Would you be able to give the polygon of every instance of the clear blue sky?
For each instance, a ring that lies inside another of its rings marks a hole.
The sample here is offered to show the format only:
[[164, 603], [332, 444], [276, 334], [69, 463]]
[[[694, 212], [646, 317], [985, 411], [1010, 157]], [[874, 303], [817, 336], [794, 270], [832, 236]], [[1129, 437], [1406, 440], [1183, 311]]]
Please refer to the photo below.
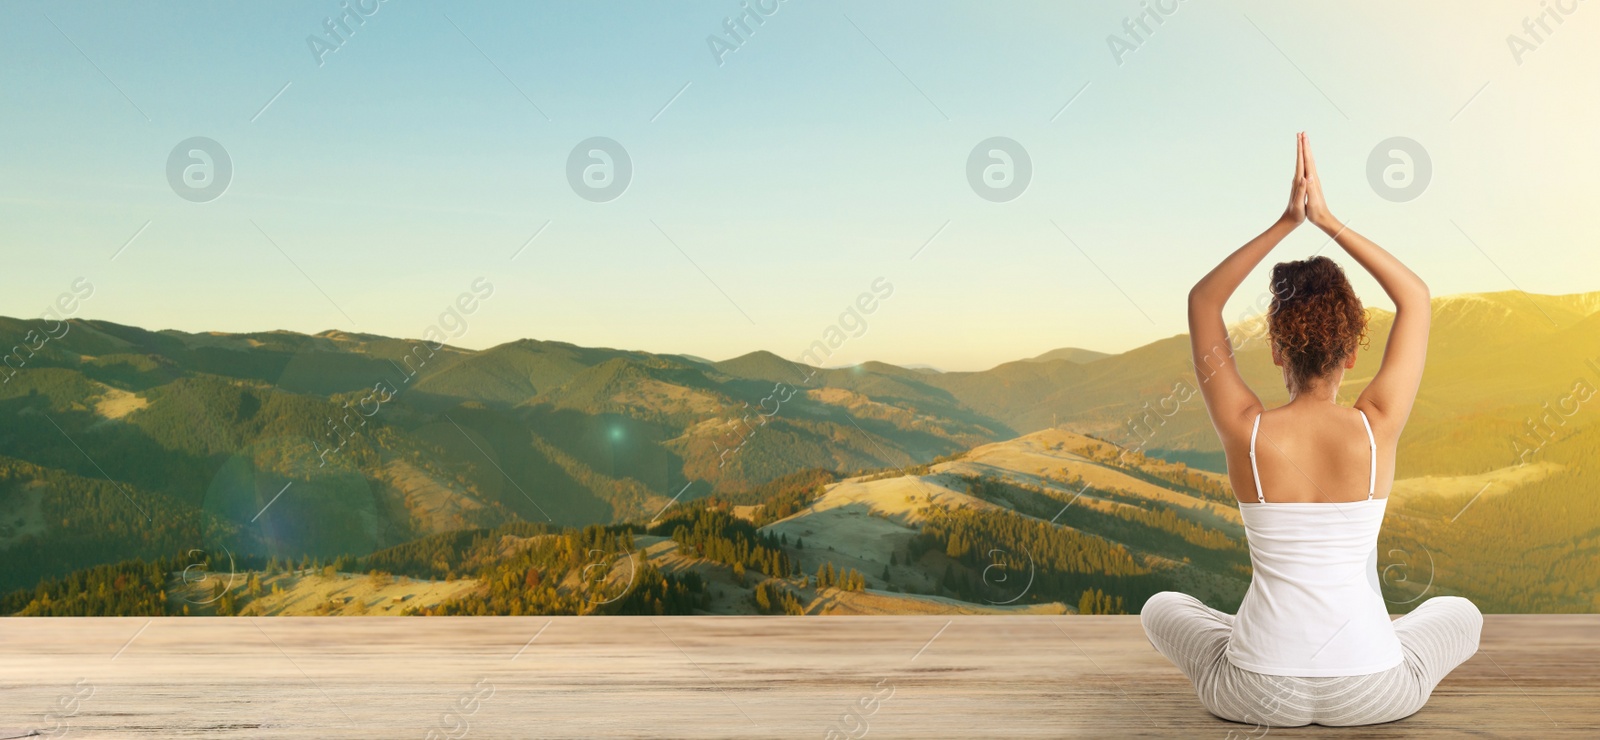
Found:
[[[234, 331], [343, 329], [416, 337], [480, 275], [496, 286], [458, 344], [480, 348], [522, 337], [726, 358], [759, 348], [795, 357], [880, 275], [896, 289], [836, 357], [975, 370], [1065, 345], [1117, 352], [1184, 331], [1182, 296], [1203, 271], [1272, 221], [1284, 204], [1295, 130], [1310, 131], [1334, 212], [1408, 261], [1441, 294], [1512, 289], [1556, 294], [1597, 290], [1596, 172], [1600, 172], [1600, 8], [1582, 4], [1517, 60], [1507, 46], [1538, 3], [1295, 4], [1185, 0], [1118, 62], [1108, 45], [1140, 3], [847, 3], [787, 0], [719, 66], [707, 43], [740, 3], [447, 3], [388, 0], [319, 67], [306, 43], [341, 6], [324, 0], [262, 4], [164, 3], [157, 7], [22, 2], [0, 4], [0, 315], [33, 317], [81, 275], [97, 287], [78, 315], [155, 328]], [[602, 204], [577, 198], [565, 177], [567, 153], [590, 136], [612, 137], [628, 149], [636, 172], [622, 197]], [[990, 136], [1012, 137], [1027, 149], [1035, 172], [1021, 197], [1001, 204], [977, 198], [965, 176], [967, 153]], [[206, 204], [179, 199], [166, 180], [168, 152], [191, 135], [220, 141], [235, 166], [227, 193]], [[1421, 141], [1433, 161], [1432, 181], [1420, 198], [1399, 204], [1379, 197], [1366, 180], [1368, 152], [1392, 135]], [[1309, 226], [1280, 248], [1283, 259], [1305, 256], [1324, 242]], [[1265, 288], [1264, 267], [1238, 300], [1237, 314]], [[1388, 304], [1364, 276], [1357, 286], [1372, 305]]]

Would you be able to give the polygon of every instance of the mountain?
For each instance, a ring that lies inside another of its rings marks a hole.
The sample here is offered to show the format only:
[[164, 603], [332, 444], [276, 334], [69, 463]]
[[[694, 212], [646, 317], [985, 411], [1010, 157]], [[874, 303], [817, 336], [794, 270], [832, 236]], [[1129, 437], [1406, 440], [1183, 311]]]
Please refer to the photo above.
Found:
[[478, 352], [425, 342], [343, 332], [226, 334], [147, 330], [101, 321], [42, 322], [0, 318], [0, 335], [19, 339], [0, 387], [0, 544], [10, 559], [0, 587], [27, 586], [45, 577], [124, 557], [159, 557], [190, 547], [267, 557], [359, 555], [436, 533], [529, 520], [567, 526], [638, 519], [678, 500], [747, 489], [807, 468], [853, 471], [914, 463], [1009, 435], [1009, 430], [960, 407], [946, 392], [906, 385], [907, 371], [886, 366], [866, 372], [827, 371], [799, 387], [766, 379], [797, 368], [768, 354], [714, 365], [676, 356], [523, 339]]
[[[659, 613], [934, 614], [1116, 612], [1134, 609], [1155, 590], [1182, 587], [1223, 603], [1238, 603], [1247, 572], [1237, 512], [1225, 503], [1220, 477], [1129, 454], [1104, 442], [1052, 429], [1004, 442], [984, 445], [945, 461], [911, 471], [888, 470], [842, 480], [822, 471], [788, 477], [761, 491], [700, 499], [625, 525], [561, 529], [527, 521], [430, 535], [358, 558], [242, 560], [211, 558], [181, 570], [169, 561], [92, 568], [0, 600], [0, 609], [19, 614], [95, 613], [297, 615], [352, 614], [616, 614]], [[164, 601], [123, 602], [93, 595], [99, 582], [147, 578], [167, 594]]]
[[[1052, 599], [1074, 609], [1082, 591], [1135, 604], [1145, 590], [1177, 576], [1149, 560], [1213, 557], [1196, 543], [1120, 537], [1134, 521], [1110, 510], [1091, 531], [1121, 543], [1126, 553], [1071, 542], [1038, 523], [996, 518], [994, 506], [1033, 517], [1061, 492], [1047, 480], [993, 483], [922, 471], [1050, 433], [1112, 446], [1149, 468], [1182, 463], [1187, 477], [1222, 471], [1220, 450], [1194, 385], [1187, 336], [1173, 336], [1113, 356], [1066, 349], [976, 372], [939, 372], [870, 361], [846, 368], [818, 369], [764, 351], [714, 363], [686, 356], [525, 339], [481, 350], [349, 332], [193, 333], [78, 320], [57, 324], [0, 317], [0, 336], [13, 342], [0, 376], [0, 548], [8, 558], [0, 590], [120, 560], [170, 557], [190, 549], [278, 559], [360, 557], [431, 537], [537, 522], [551, 528], [647, 523], [660, 512], [710, 497], [758, 507], [799, 475], [897, 474], [971, 498], [934, 523], [871, 500], [839, 507], [914, 525], [917, 542], [947, 550], [952, 576], [933, 572], [940, 598], [972, 598], [970, 545], [1033, 542], [1056, 552]], [[1595, 606], [1551, 586], [1550, 573], [1593, 585], [1600, 432], [1587, 410], [1600, 383], [1600, 293], [1556, 297], [1507, 292], [1436, 298], [1426, 377], [1400, 449], [1397, 492], [1415, 492], [1391, 528], [1413, 549], [1452, 553], [1440, 576], [1481, 585], [1484, 598], [1508, 610], [1587, 610]], [[1240, 370], [1270, 405], [1286, 400], [1256, 318], [1233, 327]], [[1393, 316], [1373, 310], [1368, 341], [1343, 389], [1347, 403], [1371, 380]], [[1205, 566], [1219, 599], [1236, 562], [1223, 559]], [[1092, 553], [1105, 580], [1086, 579], [1071, 563]], [[1163, 518], [1160, 524], [1202, 539], [1213, 536]], [[1439, 528], [1438, 522], [1480, 518], [1478, 526]], [[1154, 503], [1115, 499], [1165, 518]], [[1230, 533], [1221, 519], [1193, 526]], [[882, 575], [862, 570], [871, 589]], [[860, 568], [879, 564], [865, 552]]]
[[1049, 351], [1028, 359], [1028, 361], [1041, 362], [1055, 360], [1063, 360], [1079, 364], [1087, 364], [1112, 355], [1106, 353], [1085, 349], [1067, 347]]
[[528, 339], [515, 341], [462, 357], [445, 359], [439, 368], [428, 372], [415, 382], [416, 393], [447, 403], [469, 401], [510, 406], [519, 404], [541, 393], [557, 389], [585, 370], [610, 360], [627, 358], [644, 359], [646, 354], [599, 348], [586, 348], [562, 342], [546, 342]]
[[[1399, 454], [1400, 476], [1490, 471], [1515, 462], [1523, 450], [1556, 432], [1590, 423], [1586, 414], [1546, 416], [1574, 393], [1575, 382], [1600, 388], [1600, 292], [1556, 297], [1509, 292], [1435, 298], [1428, 366]], [[1054, 424], [1213, 470], [1223, 470], [1220, 447], [1200, 399], [1187, 335], [1178, 335], [1084, 365], [1058, 360], [1012, 362], [978, 373], [946, 373], [925, 378], [928, 384], [947, 389], [969, 407], [1021, 433]], [[1260, 317], [1232, 327], [1240, 373], [1269, 406], [1287, 402], [1279, 369], [1272, 365]], [[1352, 402], [1376, 372], [1393, 318], [1390, 312], [1369, 308], [1368, 343], [1347, 375], [1342, 397]]]
[[[0, 599], [0, 612], [24, 614], [247, 614], [831, 614], [1134, 613], [1156, 591], [1180, 589], [1219, 609], [1235, 610], [1249, 582], [1250, 568], [1238, 512], [1223, 476], [1151, 457], [1090, 437], [1053, 429], [975, 448], [936, 463], [839, 479], [823, 470], [788, 476], [758, 490], [690, 501], [627, 524], [564, 529], [523, 521], [433, 534], [358, 558], [343, 556], [330, 560], [197, 557], [93, 566]], [[1584, 440], [1557, 442], [1549, 461], [1468, 477], [1422, 477], [1397, 480], [1375, 555], [1383, 595], [1392, 612], [1406, 612], [1433, 595], [1466, 595], [1487, 612], [1593, 612], [1600, 573], [1594, 528], [1600, 500], [1579, 485], [1572, 459], [1600, 452], [1600, 441], [1586, 431]]]

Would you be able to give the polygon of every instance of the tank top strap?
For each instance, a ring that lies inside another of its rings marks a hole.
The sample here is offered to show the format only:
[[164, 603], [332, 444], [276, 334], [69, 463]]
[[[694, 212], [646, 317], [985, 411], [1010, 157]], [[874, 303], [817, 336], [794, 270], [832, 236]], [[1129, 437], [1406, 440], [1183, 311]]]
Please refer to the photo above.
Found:
[[1259, 472], [1256, 461], [1256, 441], [1261, 415], [1259, 412], [1253, 424], [1250, 440], [1249, 454], [1251, 467], [1259, 503], [1265, 503], [1264, 493], [1261, 484], [1259, 476]]
[[1375, 440], [1368, 418], [1364, 412], [1359, 409], [1357, 409], [1360, 414], [1369, 440], [1370, 462], [1369, 490], [1368, 499], [1371, 500], [1375, 494], [1377, 455]]

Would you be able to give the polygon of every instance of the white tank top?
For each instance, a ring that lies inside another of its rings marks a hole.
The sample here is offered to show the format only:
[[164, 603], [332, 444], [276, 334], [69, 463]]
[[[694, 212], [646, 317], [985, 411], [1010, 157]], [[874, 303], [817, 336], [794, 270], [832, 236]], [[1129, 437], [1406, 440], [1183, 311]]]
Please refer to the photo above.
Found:
[[1356, 676], [1385, 671], [1402, 663], [1403, 655], [1382, 597], [1377, 574], [1377, 539], [1388, 499], [1374, 499], [1376, 476], [1376, 448], [1370, 425], [1363, 412], [1372, 460], [1368, 500], [1348, 503], [1270, 503], [1265, 500], [1255, 462], [1255, 442], [1260, 416], [1252, 429], [1250, 455], [1259, 502], [1240, 502], [1241, 517], [1246, 531], [1253, 570], [1252, 579], [1235, 620], [1226, 658], [1239, 668], [1263, 674], [1302, 677]]

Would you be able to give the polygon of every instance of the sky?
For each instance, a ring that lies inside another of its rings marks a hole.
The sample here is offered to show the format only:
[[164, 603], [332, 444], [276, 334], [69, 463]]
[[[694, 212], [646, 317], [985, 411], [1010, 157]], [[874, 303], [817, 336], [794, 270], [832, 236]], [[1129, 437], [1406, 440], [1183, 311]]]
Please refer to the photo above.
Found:
[[[349, 0], [373, 12], [336, 40], [324, 22], [346, 10], [330, 0], [249, 5], [175, 2], [147, 8], [19, 1], [0, 6], [0, 316], [37, 317], [80, 277], [95, 286], [76, 316], [181, 331], [339, 330], [418, 338], [478, 279], [492, 287], [451, 343], [478, 349], [524, 337], [724, 359], [762, 348], [792, 358], [820, 339], [876, 280], [893, 287], [827, 364], [872, 360], [972, 371], [1069, 345], [1116, 353], [1185, 331], [1184, 294], [1200, 276], [1282, 213], [1292, 172], [1295, 131], [1309, 131], [1332, 212], [1412, 265], [1438, 295], [1518, 289], [1552, 295], [1600, 290], [1600, 224], [1590, 216], [1600, 187], [1600, 7], [1550, 2], [1294, 3], [1176, 0], [1094, 3], [827, 2], [823, 0], [553, 3]], [[1342, 261], [1369, 306], [1391, 306], [1374, 282], [1309, 224], [1288, 238], [1237, 294], [1228, 318], [1249, 316], [1272, 262], [1322, 252]], [[569, 154], [593, 136], [619, 143], [631, 166], [620, 194], [569, 180]], [[1010, 186], [998, 188], [971, 175], [970, 154], [992, 137], [1005, 137], [1026, 152], [1028, 177], [1012, 158]], [[197, 136], [217, 142], [231, 164], [224, 188], [214, 159], [210, 191], [181, 178], [193, 160], [178, 144]], [[1398, 189], [1369, 179], [1369, 159], [1395, 165], [1393, 137], [1411, 142], [1410, 185]], [[774, 10], [735, 38], [724, 21], [757, 6]]]

